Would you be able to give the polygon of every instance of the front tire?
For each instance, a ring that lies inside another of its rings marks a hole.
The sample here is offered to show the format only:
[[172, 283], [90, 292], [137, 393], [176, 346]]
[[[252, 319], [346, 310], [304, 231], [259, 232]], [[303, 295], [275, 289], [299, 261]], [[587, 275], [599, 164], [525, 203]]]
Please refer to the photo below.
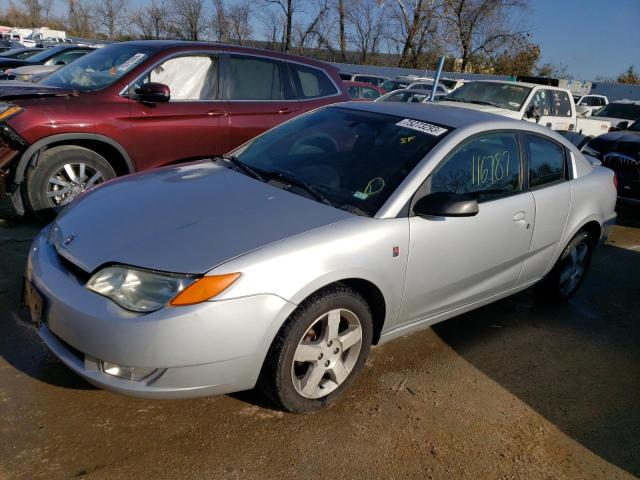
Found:
[[551, 303], [563, 303], [568, 302], [578, 289], [584, 280], [589, 266], [594, 246], [593, 240], [586, 231], [579, 231], [572, 239], [563, 251], [553, 268], [546, 277], [535, 286], [534, 291], [540, 300]]
[[93, 151], [83, 147], [72, 145], [64, 145], [45, 150], [40, 156], [35, 166], [30, 166], [27, 172], [25, 185], [26, 189], [25, 195], [28, 208], [37, 215], [42, 218], [52, 217], [57, 211], [72, 201], [82, 192], [94, 186], [117, 176], [115, 171], [105, 158]]
[[259, 382], [259, 388], [276, 406], [286, 411], [297, 413], [313, 411], [335, 402], [353, 382], [362, 369], [370, 349], [372, 339], [373, 325], [371, 312], [366, 302], [358, 292], [342, 284], [338, 284], [315, 293], [297, 308], [278, 333], [265, 360]]

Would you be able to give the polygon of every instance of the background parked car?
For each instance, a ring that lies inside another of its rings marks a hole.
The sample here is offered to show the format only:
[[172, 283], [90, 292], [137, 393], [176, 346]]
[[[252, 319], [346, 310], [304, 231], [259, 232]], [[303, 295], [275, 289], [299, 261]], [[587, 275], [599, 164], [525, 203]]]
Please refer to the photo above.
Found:
[[607, 97], [603, 95], [591, 94], [586, 95], [573, 95], [577, 113], [589, 116], [596, 110], [608, 104], [609, 102]]
[[345, 81], [344, 83], [352, 100], [361, 101], [373, 101], [380, 97], [386, 93], [384, 89], [368, 83], [360, 82]]
[[340, 76], [341, 80], [366, 83], [377, 86], [380, 86], [386, 81], [390, 79], [387, 77], [374, 75], [362, 74], [345, 74], [341, 73]]
[[116, 176], [181, 161], [223, 154], [270, 128], [299, 114], [327, 104], [349, 100], [348, 94], [334, 67], [319, 61], [267, 51], [208, 43], [173, 41], [137, 41], [114, 44], [98, 49], [53, 73], [37, 84], [22, 84], [18, 87], [0, 87], [0, 100], [11, 101], [0, 106], [0, 117], [4, 126], [0, 131], [0, 178], [11, 195], [15, 209], [22, 213], [25, 206], [34, 211], [46, 211], [68, 203], [85, 189]]
[[9, 58], [0, 57], [0, 76], [8, 69], [22, 66], [37, 65], [51, 65], [60, 64], [60, 62], [67, 63], [71, 60], [92, 51], [94, 48], [71, 45], [69, 46], [62, 46], [43, 49], [39, 52], [25, 59]]
[[612, 129], [621, 128], [623, 129], [628, 127], [630, 123], [634, 122], [640, 118], [640, 101], [636, 100], [619, 100], [608, 104], [593, 112], [591, 116], [598, 119], [609, 121]]
[[[433, 88], [434, 82], [428, 80], [426, 81], [421, 81], [412, 83], [406, 88], [412, 90], [425, 90], [430, 92]], [[436, 91], [437, 94], [448, 95], [449, 91], [445, 86], [439, 83], [437, 86]]]
[[392, 80], [387, 80], [380, 85], [380, 88], [384, 89], [386, 92], [390, 92], [396, 90], [407, 88], [410, 82], [400, 80], [396, 80], [390, 79]]
[[595, 119], [579, 117], [576, 112], [571, 92], [567, 89], [533, 83], [490, 80], [492, 81], [476, 81], [466, 83], [452, 92], [442, 100], [445, 104], [458, 107], [489, 112], [512, 118], [535, 122], [557, 131], [576, 131], [590, 137], [594, 137], [607, 132], [612, 124], [604, 119]]
[[[376, 102], [394, 102], [419, 103], [429, 101], [431, 92], [424, 90], [420, 90], [400, 89], [388, 93], [377, 99]], [[446, 97], [442, 94], [436, 94], [436, 99], [440, 99]]]
[[17, 48], [11, 49], [0, 53], [0, 59], [9, 58], [23, 60], [28, 58], [44, 50], [41, 48]]
[[15, 80], [25, 82], [37, 82], [58, 69], [65, 65], [31, 65], [29, 66], [25, 66], [8, 69], [2, 74], [0, 74], [0, 80]]
[[594, 156], [602, 161], [603, 165], [613, 170], [617, 176], [619, 198], [640, 202], [640, 119], [625, 129], [606, 134], [593, 139], [582, 149], [584, 153]]

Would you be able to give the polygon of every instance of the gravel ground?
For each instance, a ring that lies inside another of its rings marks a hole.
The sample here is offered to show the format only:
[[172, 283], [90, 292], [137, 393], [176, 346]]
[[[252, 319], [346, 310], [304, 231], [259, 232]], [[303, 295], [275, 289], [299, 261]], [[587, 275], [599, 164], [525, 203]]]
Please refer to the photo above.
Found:
[[532, 479], [623, 479], [640, 475], [640, 208], [623, 210], [610, 242], [597, 252], [591, 270], [578, 296], [567, 306], [555, 307], [536, 304], [528, 291], [374, 349], [363, 374], [341, 402], [328, 409], [308, 415], [291, 415], [269, 409], [255, 392], [195, 400], [153, 401], [128, 398], [96, 389], [63, 367], [38, 341], [20, 305], [21, 278], [28, 245], [38, 226], [0, 222], [0, 478], [46, 479], [71, 478], [112, 479], [148, 478], [207, 479], [326, 478], [445, 479], [449, 478]]

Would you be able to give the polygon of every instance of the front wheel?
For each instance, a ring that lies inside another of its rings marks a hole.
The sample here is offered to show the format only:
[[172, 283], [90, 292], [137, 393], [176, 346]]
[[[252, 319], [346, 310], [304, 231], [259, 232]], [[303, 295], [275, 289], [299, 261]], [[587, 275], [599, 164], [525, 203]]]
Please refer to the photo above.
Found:
[[259, 386], [263, 393], [279, 407], [286, 411], [299, 413], [316, 410], [334, 402], [348, 387], [362, 369], [370, 348], [372, 339], [372, 316], [366, 301], [355, 291], [345, 285], [336, 285], [318, 292], [305, 301], [289, 318], [276, 337], [267, 356], [261, 375]]
[[546, 277], [537, 284], [534, 290], [536, 294], [541, 300], [556, 303], [560, 303], [567, 302], [577, 291], [584, 279], [589, 266], [593, 249], [593, 242], [588, 233], [584, 231], [579, 231], [572, 239], [562, 253], [553, 268]]
[[93, 151], [83, 147], [71, 145], [66, 145], [52, 148], [44, 151], [39, 157], [36, 165], [28, 168], [26, 179], [26, 197], [29, 208], [40, 217], [48, 216], [74, 200], [78, 194], [103, 182], [116, 177], [116, 172], [105, 158]]

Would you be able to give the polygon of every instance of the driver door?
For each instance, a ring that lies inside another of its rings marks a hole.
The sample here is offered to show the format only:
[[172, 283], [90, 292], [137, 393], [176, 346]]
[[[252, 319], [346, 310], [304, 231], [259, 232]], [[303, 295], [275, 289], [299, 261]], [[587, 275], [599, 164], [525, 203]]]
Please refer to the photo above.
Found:
[[[153, 168], [180, 160], [203, 158], [224, 153], [225, 136], [228, 132], [228, 122], [229, 114], [227, 102], [219, 100], [219, 79], [218, 56], [211, 53], [198, 53], [173, 57], [155, 66], [130, 87], [130, 119], [131, 125], [129, 150], [136, 159], [139, 169]], [[162, 83], [170, 87], [171, 97], [170, 102], [147, 104], [135, 100], [135, 88], [145, 82]]]
[[535, 206], [532, 194], [523, 190], [521, 158], [516, 134], [511, 132], [494, 132], [480, 135], [460, 145], [430, 175], [414, 197], [414, 202], [426, 194], [440, 192], [469, 195], [479, 202], [479, 214], [468, 217], [425, 217], [413, 216], [409, 217], [410, 233], [409, 258], [406, 275], [401, 318], [403, 323], [411, 323], [423, 320], [508, 290], [516, 285], [531, 243], [535, 212]]

